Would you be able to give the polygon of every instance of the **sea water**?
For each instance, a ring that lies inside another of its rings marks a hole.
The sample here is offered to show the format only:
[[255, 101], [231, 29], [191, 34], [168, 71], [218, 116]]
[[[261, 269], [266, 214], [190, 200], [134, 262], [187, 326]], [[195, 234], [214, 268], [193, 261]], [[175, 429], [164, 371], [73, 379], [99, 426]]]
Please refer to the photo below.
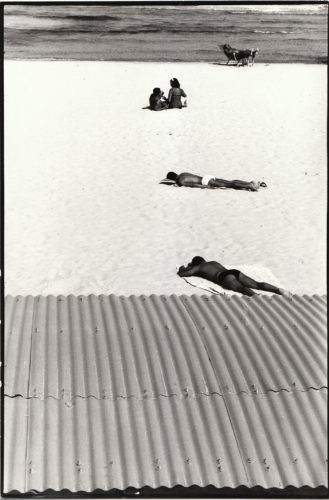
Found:
[[226, 62], [226, 58], [220, 46], [227, 43], [236, 48], [259, 48], [258, 62], [280, 62], [327, 63], [327, 33], [328, 7], [324, 5], [280, 5], [244, 6], [220, 5], [186, 6], [86, 5], [23, 5], [5, 5], [4, 10], [4, 44], [5, 58], [10, 59], [108, 60], [117, 61], [145, 61]]

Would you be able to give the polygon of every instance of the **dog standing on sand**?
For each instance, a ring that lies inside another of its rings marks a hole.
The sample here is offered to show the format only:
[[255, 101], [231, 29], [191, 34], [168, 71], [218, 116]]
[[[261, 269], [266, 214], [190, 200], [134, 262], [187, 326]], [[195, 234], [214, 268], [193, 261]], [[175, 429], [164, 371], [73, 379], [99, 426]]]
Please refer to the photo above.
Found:
[[224, 52], [228, 59], [226, 64], [230, 64], [228, 63], [232, 60], [234, 60], [236, 63], [237, 61], [235, 54], [240, 51], [239, 50], [231, 47], [229, 44], [225, 44], [223, 45], [219, 45], [219, 48], [223, 49]]
[[239, 61], [240, 63], [241, 61], [242, 65], [253, 65], [254, 63], [255, 58], [259, 51], [258, 47], [257, 49], [253, 49], [239, 50], [235, 55], [235, 57], [237, 61], [237, 66], [239, 66]]
[[254, 61], [256, 56], [259, 52], [259, 48], [253, 49], [252, 47], [251, 51], [251, 55], [250, 53], [248, 64], [250, 63], [252, 66], [254, 63]]

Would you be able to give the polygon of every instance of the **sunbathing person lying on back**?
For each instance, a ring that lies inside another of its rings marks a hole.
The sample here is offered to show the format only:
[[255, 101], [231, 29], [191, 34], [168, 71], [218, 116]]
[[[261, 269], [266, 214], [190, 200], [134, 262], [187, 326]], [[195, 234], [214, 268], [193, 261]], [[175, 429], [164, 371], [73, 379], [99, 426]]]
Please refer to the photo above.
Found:
[[264, 282], [258, 282], [247, 276], [238, 270], [234, 269], [227, 269], [219, 263], [215, 261], [206, 262], [204, 258], [196, 255], [186, 267], [182, 266], [178, 270], [177, 274], [182, 277], [186, 277], [197, 276], [203, 278], [219, 285], [223, 288], [241, 293], [248, 296], [257, 295], [252, 289], [261, 290], [281, 295], [291, 296], [291, 293], [283, 289]]
[[224, 188], [243, 189], [253, 191], [257, 191], [261, 187], [267, 187], [265, 182], [257, 182], [253, 181], [249, 182], [238, 180], [227, 181], [227, 180], [217, 178], [213, 175], [207, 175], [202, 177], [194, 174], [188, 173], [182, 173], [178, 175], [174, 172], [168, 172], [167, 176], [166, 178], [175, 182], [179, 186], [197, 187], [206, 188], [204, 187], [213, 188]]

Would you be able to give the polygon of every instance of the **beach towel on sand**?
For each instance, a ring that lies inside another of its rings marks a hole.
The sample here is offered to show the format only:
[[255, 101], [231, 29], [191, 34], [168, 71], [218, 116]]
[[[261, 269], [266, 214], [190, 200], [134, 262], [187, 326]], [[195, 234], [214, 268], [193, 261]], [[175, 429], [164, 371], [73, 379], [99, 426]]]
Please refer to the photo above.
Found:
[[[283, 288], [277, 279], [268, 268], [264, 267], [256, 266], [250, 266], [247, 265], [243, 266], [239, 266], [238, 270], [250, 277], [259, 282], [266, 282], [271, 284], [279, 288]], [[230, 295], [234, 295], [236, 294], [243, 295], [238, 292], [233, 291], [222, 288], [221, 286], [200, 277], [193, 276], [191, 277], [181, 277], [190, 285], [202, 289], [209, 293], [213, 294]], [[258, 294], [273, 295], [273, 292], [267, 292], [260, 290], [255, 290], [255, 293]], [[236, 266], [231, 266], [227, 269], [236, 268]], [[177, 271], [180, 266], [176, 266]]]

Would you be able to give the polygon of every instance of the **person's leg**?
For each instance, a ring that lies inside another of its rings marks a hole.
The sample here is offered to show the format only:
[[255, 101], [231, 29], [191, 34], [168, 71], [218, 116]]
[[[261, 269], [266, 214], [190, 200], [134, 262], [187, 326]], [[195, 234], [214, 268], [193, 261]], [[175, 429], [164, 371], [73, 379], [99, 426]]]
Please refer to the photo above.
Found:
[[261, 183], [253, 181], [249, 182], [238, 180], [234, 180], [230, 182], [234, 185], [232, 187], [236, 189], [248, 189], [253, 191], [257, 191]]
[[256, 295], [256, 293], [248, 287], [243, 285], [236, 277], [235, 275], [231, 274], [224, 276], [224, 278], [219, 283], [223, 288], [241, 293], [245, 295], [250, 296]]
[[284, 290], [274, 286], [265, 282], [258, 282], [240, 272], [239, 277], [239, 281], [243, 286], [259, 290], [270, 292], [277, 294], [284, 295], [285, 291]]
[[253, 182], [255, 181], [248, 182], [239, 180], [235, 180], [229, 181], [223, 179], [215, 178], [214, 180], [210, 181], [209, 185], [212, 187], [222, 187], [236, 189], [247, 189], [255, 191], [259, 188], [259, 183]]

